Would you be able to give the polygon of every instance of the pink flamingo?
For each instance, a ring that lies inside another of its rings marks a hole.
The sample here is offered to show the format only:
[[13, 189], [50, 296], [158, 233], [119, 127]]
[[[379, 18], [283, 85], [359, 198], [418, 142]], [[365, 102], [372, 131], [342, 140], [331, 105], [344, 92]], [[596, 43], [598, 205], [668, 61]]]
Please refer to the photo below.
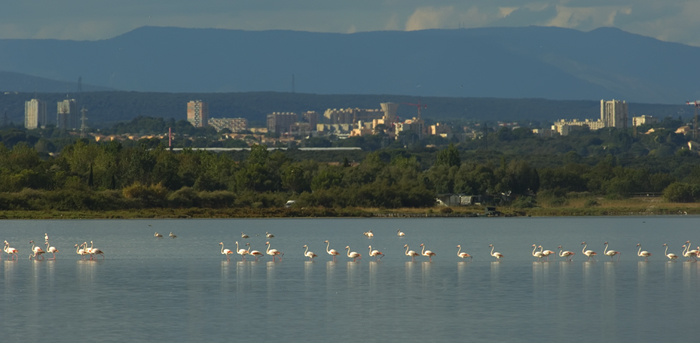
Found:
[[534, 244], [532, 245], [533, 249], [532, 256], [537, 257], [540, 262], [543, 256], [542, 252], [538, 251], [534, 251], [537, 249], [542, 247], [540, 246], [536, 246], [536, 244]]
[[33, 253], [32, 255], [29, 255], [29, 259], [33, 259], [31, 258], [37, 259], [37, 257], [41, 257], [42, 261], [44, 259], [43, 254], [46, 252], [40, 247], [35, 246], [34, 241], [32, 240], [28, 243], [32, 244], [32, 248], [31, 249]]
[[612, 250], [608, 250], [608, 242], [605, 242], [604, 244], [605, 246], [604, 255], [610, 256], [612, 262], [613, 257], [616, 255], [618, 255], [618, 262], [621, 255], [621, 253], [617, 251]]
[[230, 262], [230, 255], [234, 252], [229, 249], [224, 249], [224, 244], [225, 243], [221, 242], [218, 244], [221, 245], [221, 254], [226, 256], [228, 261]]
[[93, 241], [91, 241], [91, 246], [88, 251], [89, 251], [90, 257], [91, 255], [90, 259], [93, 260], [94, 255], [101, 255], [103, 258], [104, 261], [105, 257], [104, 252], [97, 248], [94, 248], [93, 245]]
[[425, 248], [424, 244], [421, 243], [420, 245], [422, 248], [422, 250], [421, 255], [424, 256], [429, 257], [430, 262], [432, 262], [432, 256], [436, 256], [436, 254], [429, 250], [426, 251]]
[[[268, 246], [266, 252], [269, 255], [273, 256], [273, 262], [275, 262], [275, 257], [276, 255], [281, 263], [281, 259], [284, 254], [276, 249], [271, 249], [271, 245], [269, 241], [265, 243]], [[331, 250], [334, 251], [336, 250]]]
[[570, 251], [564, 251], [562, 247], [563, 246], [558, 246], [558, 248], [560, 251], [559, 256], [561, 257], [565, 257], [566, 261], [567, 261], [571, 262], [572, 260], [573, 255], [575, 255], [575, 253]]
[[333, 258], [334, 263], [336, 260], [336, 256], [340, 254], [339, 252], [338, 252], [334, 249], [329, 249], [329, 241], [327, 240], [323, 242], [328, 244], [326, 249], [327, 253], [331, 255]]
[[642, 251], [641, 244], [639, 243], [636, 245], [639, 247], [638, 256], [642, 256], [644, 257], [646, 262], [648, 262], [648, 257], [652, 255], [652, 254], [647, 251]]
[[500, 262], [500, 258], [504, 257], [504, 255], [498, 252], [494, 252], [495, 246], [492, 244], [490, 244], [489, 247], [493, 247], [492, 248], [490, 255], [498, 259], [496, 260], [499, 262]]
[[588, 256], [588, 260], [589, 262], [592, 257], [594, 259], [592, 260], [596, 261], [594, 257], [592, 256], [596, 256], [597, 254], [597, 253], [591, 250], [586, 250], [587, 244], [586, 242], [582, 242], [583, 243], [580, 245], [584, 245], [582, 251], [584, 255]]
[[248, 250], [239, 248], [239, 245], [237, 241], [235, 243], [237, 247], [237, 254], [241, 255], [242, 257], [242, 261], [246, 261], [246, 256], [249, 252]]
[[255, 260], [256, 262], [258, 261], [258, 257], [264, 257], [265, 255], [259, 251], [255, 250], [250, 251], [250, 244], [248, 243], [245, 244], [248, 246], [248, 253], [254, 256], [255, 256]]
[[304, 256], [309, 257], [310, 261], [313, 261], [313, 258], [319, 256], [312, 252], [309, 252], [308, 249], [309, 249], [307, 245], [304, 245], [303, 248], [307, 248], [306, 249], [304, 253]]
[[461, 245], [459, 245], [457, 246], [458, 250], [457, 256], [463, 259], [468, 258], [466, 257], [470, 258], [471, 261], [472, 257], [472, 256], [465, 252], [461, 252]]
[[3, 250], [7, 253], [7, 254], [12, 255], [11, 260], [15, 260], [17, 259], [18, 249], [10, 247], [8, 242], [5, 239], [4, 243], [5, 245]]
[[556, 257], [556, 252], [554, 251], [548, 250], [545, 250], [541, 251], [543, 256], [545, 257], [548, 262], [548, 258], [550, 255], [554, 256], [554, 260]]
[[407, 248], [406, 249], [405, 255], [408, 256], [412, 257], [412, 261], [415, 262], [415, 257], [420, 255], [418, 253], [412, 250], [409, 251], [409, 247], [407, 244], [403, 246], [405, 247], [403, 248]]
[[[369, 256], [375, 257], [376, 262], [377, 261], [382, 260], [380, 259], [384, 257], [384, 254], [381, 252], [377, 250], [372, 250], [371, 244], [369, 247]], [[377, 255], [378, 256], [380, 255], [382, 256], [377, 259]]]
[[53, 258], [47, 259], [50, 260], [56, 260], [55, 252], [56, 253], [60, 251], [58, 249], [54, 247], [49, 245], [48, 239], [45, 243], [45, 244], [47, 247], [47, 252], [53, 254]]
[[353, 262], [355, 262], [359, 259], [361, 259], [361, 254], [360, 254], [356, 252], [350, 252], [349, 247], [350, 246], [346, 246], [347, 253], [347, 257], [352, 258], [353, 260]]
[[84, 260], [84, 255], [85, 257], [86, 253], [84, 249], [82, 249], [83, 245], [84, 244], [75, 244], [76, 249], [76, 253], [81, 256], [81, 260]]
[[671, 261], [674, 261], [679, 258], [678, 257], [677, 255], [672, 253], [668, 253], [668, 246], [665, 242], [662, 246], [664, 246], [666, 247], [664, 255], [665, 254]]

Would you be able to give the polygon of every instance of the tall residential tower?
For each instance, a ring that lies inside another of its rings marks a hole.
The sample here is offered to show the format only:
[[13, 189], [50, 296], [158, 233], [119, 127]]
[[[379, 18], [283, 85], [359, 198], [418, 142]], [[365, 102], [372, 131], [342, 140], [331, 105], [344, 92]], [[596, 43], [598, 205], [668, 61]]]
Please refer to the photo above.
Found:
[[47, 123], [47, 106], [46, 102], [36, 99], [32, 99], [25, 102], [25, 128], [30, 129], [36, 129], [40, 127], [45, 127]]
[[209, 117], [208, 104], [200, 100], [195, 100], [187, 102], [187, 120], [195, 127], [205, 127], [208, 125]]

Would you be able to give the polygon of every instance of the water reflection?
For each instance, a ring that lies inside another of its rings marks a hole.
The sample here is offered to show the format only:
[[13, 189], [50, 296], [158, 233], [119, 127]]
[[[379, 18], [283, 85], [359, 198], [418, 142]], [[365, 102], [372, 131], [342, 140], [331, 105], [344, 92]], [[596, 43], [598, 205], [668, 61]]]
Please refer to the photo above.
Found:
[[610, 261], [603, 262], [603, 273], [601, 283], [601, 295], [600, 310], [602, 317], [602, 332], [603, 336], [613, 341], [618, 341], [616, 336], [617, 328], [617, 280], [616, 276], [618, 263]]
[[433, 263], [428, 261], [424, 261], [426, 262], [421, 263], [422, 276], [421, 277], [423, 291], [427, 290], [433, 286], [434, 286], [434, 281], [431, 276], [431, 268]]
[[370, 261], [369, 264], [369, 282], [370, 290], [374, 292], [376, 290], [377, 276], [380, 263], [376, 261]]
[[462, 287], [468, 283], [468, 277], [469, 279], [468, 271], [472, 263], [464, 261], [460, 261], [457, 265], [458, 286]]
[[347, 261], [347, 283], [349, 288], [356, 288], [359, 284], [361, 277], [359, 273], [361, 266], [362, 265], [358, 262]]
[[490, 263], [491, 275], [491, 286], [493, 287], [497, 287], [500, 283], [500, 274], [501, 262], [499, 261], [495, 261]]
[[414, 275], [414, 271], [418, 266], [418, 262], [408, 261], [404, 263], [405, 267], [405, 280], [404, 285], [406, 285], [407, 289], [411, 289], [413, 284], [413, 281], [415, 277]]

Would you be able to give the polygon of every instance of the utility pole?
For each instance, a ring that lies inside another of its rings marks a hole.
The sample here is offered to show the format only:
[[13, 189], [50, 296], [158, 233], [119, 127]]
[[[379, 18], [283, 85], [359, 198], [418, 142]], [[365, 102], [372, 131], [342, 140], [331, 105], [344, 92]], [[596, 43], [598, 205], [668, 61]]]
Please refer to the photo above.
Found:
[[81, 110], [81, 119], [80, 136], [81, 138], [85, 138], [86, 132], [88, 128], [87, 123], [87, 119], [86, 115], [87, 109], [83, 106]]

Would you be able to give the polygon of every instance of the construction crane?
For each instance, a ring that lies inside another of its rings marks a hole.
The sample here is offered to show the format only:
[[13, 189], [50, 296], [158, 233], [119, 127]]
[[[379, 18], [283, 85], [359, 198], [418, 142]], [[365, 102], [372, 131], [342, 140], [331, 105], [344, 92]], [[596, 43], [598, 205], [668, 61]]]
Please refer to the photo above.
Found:
[[418, 111], [417, 114], [417, 119], [420, 120], [421, 118], [421, 108], [427, 108], [427, 105], [425, 104], [421, 104], [420, 99], [417, 104], [407, 103], [401, 103], [403, 104], [411, 106], [416, 106]]
[[698, 107], [700, 107], [700, 100], [695, 100], [697, 101], [686, 101], [687, 106], [688, 105], [694, 105], [695, 109], [694, 119], [693, 136], [696, 141], [698, 137]]

